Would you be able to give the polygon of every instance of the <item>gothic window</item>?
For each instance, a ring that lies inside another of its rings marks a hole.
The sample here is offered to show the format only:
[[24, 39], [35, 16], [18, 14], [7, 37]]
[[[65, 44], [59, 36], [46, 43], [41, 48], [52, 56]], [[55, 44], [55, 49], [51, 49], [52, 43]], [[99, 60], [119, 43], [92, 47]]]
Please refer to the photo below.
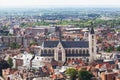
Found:
[[44, 53], [47, 53], [47, 50], [45, 48]]
[[43, 50], [41, 50], [41, 53], [43, 53]]
[[48, 50], [48, 53], [51, 53], [51, 50]]
[[79, 50], [79, 54], [82, 54], [82, 52], [83, 51]]
[[85, 50], [83, 50], [83, 54], [85, 54]]
[[65, 51], [66, 55], [67, 53], [67, 48]]
[[58, 51], [58, 60], [61, 61], [62, 59], [62, 51]]
[[92, 46], [94, 46], [94, 40], [92, 40]]
[[69, 48], [68, 54], [71, 54], [71, 50]]
[[78, 50], [76, 50], [76, 54], [78, 54]]
[[54, 53], [54, 50], [52, 50], [52, 53]]
[[69, 57], [68, 60], [71, 60]]
[[87, 49], [87, 54], [89, 54], [89, 51]]
[[74, 54], [74, 49], [72, 49], [72, 54]]

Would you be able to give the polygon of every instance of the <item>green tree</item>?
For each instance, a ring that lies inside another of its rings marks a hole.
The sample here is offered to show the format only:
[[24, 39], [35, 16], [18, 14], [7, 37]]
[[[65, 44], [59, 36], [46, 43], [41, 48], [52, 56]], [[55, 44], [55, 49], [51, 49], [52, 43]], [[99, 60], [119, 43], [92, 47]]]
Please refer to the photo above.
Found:
[[21, 48], [20, 47], [20, 45], [18, 43], [14, 42], [9, 46], [13, 49]]
[[116, 50], [119, 51], [120, 51], [120, 46], [118, 46]]
[[3, 25], [2, 30], [7, 30], [8, 28], [8, 26], [4, 26]]
[[13, 36], [13, 34], [9, 33], [8, 36]]
[[9, 65], [11, 69], [13, 65], [13, 61], [12, 58], [9, 57], [7, 61], [7, 62]]
[[109, 52], [115, 51], [114, 50], [114, 48], [115, 47], [111, 46], [109, 47], [104, 51]]
[[78, 70], [78, 78], [81, 80], [91, 80], [92, 76], [93, 77], [92, 73], [91, 73], [88, 71], [84, 70], [80, 70], [79, 72]]
[[28, 23], [22, 23], [21, 22], [20, 27], [25, 28], [23, 27], [28, 27]]
[[111, 52], [112, 51], [109, 47], [108, 49], [107, 47], [106, 52]]
[[0, 76], [2, 76], [2, 69], [5, 69], [10, 68], [10, 67], [7, 61], [3, 60], [1, 60], [0, 63]]
[[77, 73], [76, 69], [72, 68], [68, 68], [65, 72], [66, 75], [69, 76], [70, 76], [70, 80], [75, 80]]

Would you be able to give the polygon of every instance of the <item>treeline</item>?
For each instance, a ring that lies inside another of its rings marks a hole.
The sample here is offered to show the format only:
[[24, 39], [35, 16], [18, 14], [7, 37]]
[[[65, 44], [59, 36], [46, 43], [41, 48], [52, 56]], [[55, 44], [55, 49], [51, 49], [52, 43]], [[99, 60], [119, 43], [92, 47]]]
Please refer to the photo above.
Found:
[[29, 22], [31, 23], [27, 22], [29, 23], [21, 23], [20, 26], [23, 27], [28, 27], [41, 26], [49, 26], [54, 24], [55, 25], [62, 25], [60, 26], [68, 25], [72, 25], [78, 27], [87, 27], [91, 25], [91, 21], [92, 22], [94, 27], [111, 27], [111, 28], [120, 26], [120, 19], [114, 20], [110, 20], [96, 19], [92, 19], [90, 20], [59, 20], [55, 22], [51, 22], [44, 20], [36, 22], [31, 22], [33, 23]]

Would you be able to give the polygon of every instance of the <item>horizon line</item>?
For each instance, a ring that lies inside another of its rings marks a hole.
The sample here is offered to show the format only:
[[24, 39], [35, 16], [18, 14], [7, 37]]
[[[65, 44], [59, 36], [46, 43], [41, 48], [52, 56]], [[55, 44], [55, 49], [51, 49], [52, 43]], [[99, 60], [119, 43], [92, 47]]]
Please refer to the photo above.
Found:
[[120, 4], [119, 6], [117, 5], [106, 5], [108, 6], [104, 5], [92, 5], [94, 6], [87, 5], [89, 6], [81, 5], [70, 6], [60, 5], [56, 5], [58, 6], [54, 5], [48, 6], [43, 5], [41, 6], [9, 6], [11, 7], [6, 6], [0, 7], [0, 9], [3, 9], [8, 8], [6, 9], [13, 8], [11, 9], [20, 8], [120, 8]]

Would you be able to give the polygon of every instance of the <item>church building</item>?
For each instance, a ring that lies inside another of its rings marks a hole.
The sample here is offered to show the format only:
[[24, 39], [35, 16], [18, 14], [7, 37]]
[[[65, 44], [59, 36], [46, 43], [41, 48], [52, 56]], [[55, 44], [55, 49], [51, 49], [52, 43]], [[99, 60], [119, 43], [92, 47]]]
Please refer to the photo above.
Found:
[[80, 60], [78, 59], [87, 60], [90, 62], [91, 62], [96, 59], [96, 37], [93, 27], [92, 27], [89, 32], [88, 41], [80, 40], [82, 41], [62, 41], [61, 39], [58, 41], [44, 41], [42, 45], [42, 47], [39, 52], [41, 57], [43, 57], [43, 59], [47, 61], [47, 60], [50, 61], [53, 59], [57, 61], [64, 62], [67, 60]]

